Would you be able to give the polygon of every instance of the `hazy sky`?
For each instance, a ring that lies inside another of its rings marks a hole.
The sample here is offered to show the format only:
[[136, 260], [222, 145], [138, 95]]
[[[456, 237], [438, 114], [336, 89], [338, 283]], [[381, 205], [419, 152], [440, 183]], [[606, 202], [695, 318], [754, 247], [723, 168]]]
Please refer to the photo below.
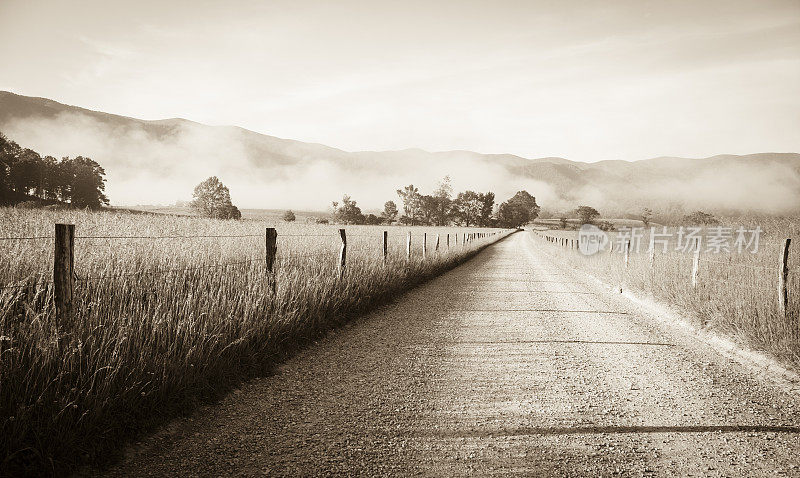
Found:
[[529, 157], [561, 156], [576, 160], [639, 159], [662, 155], [700, 156], [767, 151], [800, 151], [800, 0], [780, 1], [570, 1], [249, 1], [68, 1], [0, 0], [0, 89], [143, 119], [182, 117], [209, 124], [235, 124], [266, 134], [326, 144], [348, 150], [376, 150], [418, 147], [430, 150], [468, 149], [483, 152], [509, 152]]

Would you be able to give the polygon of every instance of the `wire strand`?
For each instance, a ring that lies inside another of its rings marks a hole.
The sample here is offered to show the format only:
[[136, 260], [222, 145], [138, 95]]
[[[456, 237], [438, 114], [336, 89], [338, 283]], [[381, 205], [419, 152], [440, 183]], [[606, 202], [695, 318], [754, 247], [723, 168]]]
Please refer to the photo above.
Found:
[[232, 262], [180, 268], [156, 269], [151, 269], [119, 274], [111, 274], [95, 276], [86, 276], [82, 278], [78, 276], [78, 281], [85, 282], [89, 282], [113, 278], [118, 278], [134, 276], [152, 275], [156, 275], [174, 272], [181, 272], [217, 268], [226, 267], [234, 265], [238, 265], [247, 264], [259, 261], [264, 261], [264, 258], [259, 258], [240, 261], [236, 261]]
[[206, 238], [234, 238], [257, 237], [264, 237], [264, 234], [247, 234], [243, 235], [205, 235], [183, 236], [105, 236], [76, 236], [75, 239], [183, 239]]
[[752, 265], [736, 263], [715, 260], [707, 259], [701, 259], [701, 263], [712, 263], [721, 264], [727, 266], [740, 267], [747, 268], [755, 270], [772, 270], [768, 267]]
[[45, 282], [39, 282], [23, 284], [11, 285], [0, 286], [0, 290], [15, 289], [20, 289], [42, 285], [47, 285], [52, 284], [52, 281], [49, 281]]
[[0, 237], [0, 240], [6, 241], [17, 240], [33, 240], [52, 239], [55, 237], [51, 236], [31, 236], [29, 237]]

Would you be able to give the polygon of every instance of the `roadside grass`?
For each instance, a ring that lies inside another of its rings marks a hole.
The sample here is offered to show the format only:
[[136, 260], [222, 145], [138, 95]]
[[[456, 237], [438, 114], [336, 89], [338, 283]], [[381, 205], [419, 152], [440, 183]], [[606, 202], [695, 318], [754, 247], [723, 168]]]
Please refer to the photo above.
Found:
[[[0, 241], [0, 285], [23, 286], [0, 290], [0, 475], [65, 475], [83, 463], [100, 463], [122, 443], [171, 417], [188, 412], [200, 401], [214, 398], [246, 378], [266, 373], [275, 363], [326, 332], [362, 312], [395, 298], [398, 294], [461, 263], [504, 234], [463, 245], [463, 234], [479, 229], [449, 228], [412, 228], [413, 256], [405, 260], [405, 227], [348, 226], [348, 262], [343, 280], [336, 271], [340, 241], [335, 226], [279, 224], [276, 272], [277, 292], [272, 296], [264, 262], [264, 222], [207, 220], [199, 218], [100, 212], [0, 210], [0, 237], [51, 237], [54, 222], [75, 223], [76, 311], [73, 322], [60, 328], [55, 325], [50, 280], [53, 240]], [[390, 230], [389, 258], [383, 263], [382, 230]], [[421, 233], [428, 232], [428, 258], [421, 260]], [[109, 236], [157, 236], [161, 239], [122, 239]], [[167, 239], [162, 236], [218, 236], [246, 236]], [[440, 233], [440, 252], [434, 252], [435, 233]], [[449, 250], [444, 243], [447, 233], [452, 234]], [[456, 246], [452, 235], [460, 235]]]
[[[783, 220], [762, 221], [760, 226], [764, 229], [757, 253], [711, 253], [701, 249], [697, 288], [692, 286], [693, 253], [676, 251], [674, 241], [668, 245], [666, 253], [657, 245], [652, 266], [648, 255], [649, 235], [645, 233], [639, 253], [632, 252], [626, 270], [623, 254], [607, 250], [591, 256], [585, 256], [576, 250], [562, 247], [534, 235], [534, 240], [553, 257], [579, 270], [584, 270], [614, 287], [631, 290], [651, 296], [684, 312], [701, 326], [715, 329], [753, 349], [768, 352], [782, 362], [796, 367], [800, 366], [800, 253], [797, 217]], [[789, 255], [789, 300], [786, 315], [780, 311], [778, 303], [778, 266], [784, 238], [793, 237]], [[539, 233], [577, 240], [577, 231], [543, 231]], [[616, 234], [610, 233], [612, 243]]]

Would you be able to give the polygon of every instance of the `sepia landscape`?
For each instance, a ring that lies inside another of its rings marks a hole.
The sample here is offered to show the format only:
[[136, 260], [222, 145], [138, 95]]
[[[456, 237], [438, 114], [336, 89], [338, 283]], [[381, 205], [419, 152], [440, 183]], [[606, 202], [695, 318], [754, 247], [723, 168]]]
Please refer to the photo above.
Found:
[[602, 2], [349, 2], [88, 2], [72, 5], [48, 0], [0, 2], [0, 231], [0, 476], [800, 476], [800, 24], [800, 4], [794, 1]]

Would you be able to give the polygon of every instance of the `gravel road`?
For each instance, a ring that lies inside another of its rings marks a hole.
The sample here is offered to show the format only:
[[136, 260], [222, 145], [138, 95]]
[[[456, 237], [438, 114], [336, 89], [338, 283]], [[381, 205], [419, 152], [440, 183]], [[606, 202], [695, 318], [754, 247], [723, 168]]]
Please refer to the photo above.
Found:
[[800, 476], [800, 394], [722, 356], [687, 333], [653, 319], [650, 312], [553, 261], [526, 231], [490, 247], [476, 258], [323, 339], [286, 362], [272, 376], [248, 382], [214, 406], [201, 409], [190, 418], [179, 420], [128, 450], [123, 461], [104, 471], [111, 476], [197, 475], [201, 476], [422, 475], [434, 476], [493, 475], [559, 476]]

